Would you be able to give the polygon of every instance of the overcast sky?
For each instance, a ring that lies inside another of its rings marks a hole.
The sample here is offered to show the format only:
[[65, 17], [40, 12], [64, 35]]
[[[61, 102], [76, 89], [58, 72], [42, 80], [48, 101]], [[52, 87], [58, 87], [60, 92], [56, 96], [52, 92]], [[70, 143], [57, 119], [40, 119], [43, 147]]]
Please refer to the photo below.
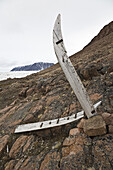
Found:
[[64, 40], [68, 55], [71, 55], [82, 49], [85, 45], [89, 43], [94, 36], [97, 35], [100, 30], [107, 24], [113, 20], [113, 0], [0, 0], [0, 71], [10, 71], [13, 67], [18, 66], [30, 64], [41, 61], [46, 62], [52, 62], [56, 63], [57, 61], [56, 57], [54, 53], [52, 39], [52, 31], [54, 24], [56, 18], [59, 13], [61, 14], [62, 22], [62, 29]]

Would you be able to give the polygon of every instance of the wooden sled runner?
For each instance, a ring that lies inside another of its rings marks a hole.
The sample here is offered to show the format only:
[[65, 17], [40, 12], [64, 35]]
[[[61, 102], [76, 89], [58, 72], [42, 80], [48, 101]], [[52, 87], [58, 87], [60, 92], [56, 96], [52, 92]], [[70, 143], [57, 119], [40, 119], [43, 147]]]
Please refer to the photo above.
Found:
[[[33, 123], [26, 124], [20, 125], [15, 129], [15, 133], [19, 133], [32, 131], [44, 129], [55, 127], [63, 125], [70, 123], [71, 123], [80, 119], [84, 117], [84, 111], [80, 111], [82, 112], [78, 112], [77, 114], [74, 114], [70, 116], [62, 118], [50, 120], [41, 122]], [[101, 101], [97, 103], [94, 105], [95, 110], [101, 103]]]
[[92, 103], [78, 75], [68, 56], [64, 45], [61, 29], [61, 19], [60, 14], [59, 14], [56, 20], [53, 31], [53, 43], [56, 56], [63, 71], [73, 90], [79, 101], [83, 109], [83, 111], [77, 113], [67, 117], [51, 120], [41, 122], [33, 123], [26, 124], [20, 125], [15, 129], [15, 133], [20, 133], [25, 132], [38, 130], [50, 128], [59, 126], [67, 124], [78, 120], [84, 117], [84, 113], [86, 114], [87, 118], [89, 118], [96, 114], [96, 110], [97, 108], [101, 103], [101, 101], [100, 101], [94, 105]]

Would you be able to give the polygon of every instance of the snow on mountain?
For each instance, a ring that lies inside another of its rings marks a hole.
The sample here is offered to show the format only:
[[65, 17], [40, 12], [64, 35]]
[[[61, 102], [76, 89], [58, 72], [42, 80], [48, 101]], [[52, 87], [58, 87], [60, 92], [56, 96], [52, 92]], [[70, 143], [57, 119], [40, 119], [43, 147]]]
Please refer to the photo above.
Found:
[[55, 64], [53, 63], [49, 63], [40, 62], [36, 63], [29, 65], [17, 67], [14, 68], [10, 71], [38, 71], [43, 70]]

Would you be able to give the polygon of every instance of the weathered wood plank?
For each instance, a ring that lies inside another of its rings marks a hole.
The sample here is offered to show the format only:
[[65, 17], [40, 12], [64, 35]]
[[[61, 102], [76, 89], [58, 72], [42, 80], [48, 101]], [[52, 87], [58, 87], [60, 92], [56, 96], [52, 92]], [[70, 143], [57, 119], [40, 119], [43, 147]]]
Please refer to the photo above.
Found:
[[91, 101], [90, 100], [85, 88], [84, 87], [77, 73], [68, 56], [64, 45], [63, 40], [61, 29], [61, 19], [60, 14], [59, 14], [56, 20], [53, 31], [53, 41], [55, 53], [57, 57], [58, 61], [61, 66], [64, 73], [72, 88], [80, 103], [88, 118], [89, 118], [96, 112]]
[[[44, 129], [51, 128], [64, 125], [78, 120], [84, 117], [84, 111], [80, 111], [82, 112], [78, 112], [77, 114], [73, 114], [73, 115], [62, 118], [51, 120], [40, 122], [26, 124], [20, 125], [16, 128], [14, 133], [19, 133], [32, 131]], [[95, 110], [101, 103], [101, 101], [97, 103], [94, 105]]]

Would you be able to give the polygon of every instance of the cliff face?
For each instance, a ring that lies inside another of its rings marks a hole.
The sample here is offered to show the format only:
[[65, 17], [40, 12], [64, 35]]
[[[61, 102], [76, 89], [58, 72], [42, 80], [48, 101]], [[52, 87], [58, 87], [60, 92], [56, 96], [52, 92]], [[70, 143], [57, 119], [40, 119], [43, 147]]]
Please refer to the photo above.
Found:
[[47, 69], [40, 72], [21, 79], [10, 79], [0, 82], [0, 169], [10, 170], [23, 169], [38, 169], [42, 170], [49, 169], [67, 169], [65, 170], [74, 169], [112, 169], [113, 167], [113, 26], [112, 22], [104, 27], [92, 42], [81, 51], [71, 56], [72, 62], [89, 94], [90, 97], [94, 104], [101, 99], [102, 105], [99, 107], [98, 112], [103, 118], [106, 124], [107, 130], [106, 134], [102, 136], [89, 137], [84, 133], [83, 128], [85, 120], [83, 119], [79, 122], [75, 122], [64, 126], [51, 129], [20, 134], [14, 134], [14, 131], [17, 125], [62, 117], [75, 113], [81, 110], [80, 105], [64, 75], [58, 63], [57, 64]]
[[49, 63], [40, 62], [36, 63], [29, 65], [17, 67], [14, 68], [10, 71], [40, 71], [45, 69], [55, 64], [53, 63]]

